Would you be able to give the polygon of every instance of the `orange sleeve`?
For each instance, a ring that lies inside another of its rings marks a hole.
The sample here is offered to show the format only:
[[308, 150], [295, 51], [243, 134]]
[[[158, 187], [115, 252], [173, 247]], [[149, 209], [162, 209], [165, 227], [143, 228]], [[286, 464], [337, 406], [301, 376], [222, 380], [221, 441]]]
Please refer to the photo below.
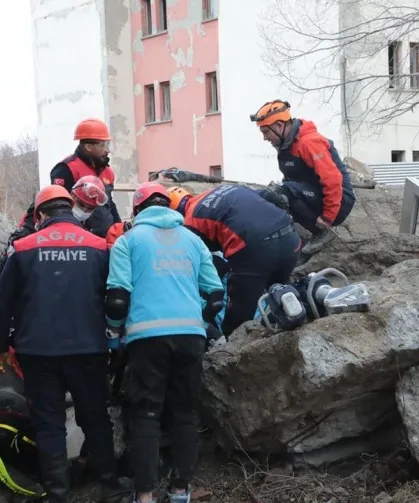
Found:
[[323, 211], [322, 218], [330, 223], [334, 222], [340, 210], [342, 197], [342, 174], [334, 162], [327, 145], [323, 139], [314, 139], [300, 146], [300, 157], [308, 166], [314, 169], [315, 173], [319, 176], [322, 187], [323, 195]]

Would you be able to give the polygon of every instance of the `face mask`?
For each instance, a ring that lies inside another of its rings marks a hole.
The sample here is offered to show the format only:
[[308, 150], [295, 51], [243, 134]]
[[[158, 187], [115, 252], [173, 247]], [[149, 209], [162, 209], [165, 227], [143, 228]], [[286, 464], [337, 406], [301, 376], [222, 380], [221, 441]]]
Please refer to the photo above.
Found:
[[77, 206], [74, 206], [72, 210], [73, 214], [73, 215], [79, 222], [83, 222], [87, 220], [92, 214], [92, 212], [86, 212], [81, 209]]

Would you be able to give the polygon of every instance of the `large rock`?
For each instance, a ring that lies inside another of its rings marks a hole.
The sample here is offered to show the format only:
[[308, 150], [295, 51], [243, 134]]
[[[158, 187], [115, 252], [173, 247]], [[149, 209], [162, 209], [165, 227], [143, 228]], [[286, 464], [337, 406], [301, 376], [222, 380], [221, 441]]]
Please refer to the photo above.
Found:
[[419, 240], [417, 236], [405, 234], [399, 234], [403, 188], [392, 188], [379, 185], [374, 190], [362, 189], [355, 190], [357, 198], [353, 211], [348, 218], [342, 225], [335, 228], [336, 238], [319, 253], [315, 255], [296, 271], [302, 275], [328, 267], [332, 266], [352, 277], [373, 278], [378, 276], [387, 268], [402, 261], [414, 258], [419, 258]]
[[369, 188], [371, 189], [375, 187], [376, 183], [373, 178], [373, 173], [371, 169], [365, 164], [351, 157], [347, 157], [343, 159], [348, 169], [351, 180], [353, 187], [360, 188]]
[[418, 413], [419, 409], [419, 367], [415, 366], [407, 371], [400, 380], [397, 386], [396, 393], [397, 405], [405, 427], [411, 450], [416, 459], [419, 460], [419, 417]]
[[249, 322], [238, 329], [225, 347], [210, 351], [204, 362], [204, 390], [202, 398], [202, 413], [219, 441], [226, 448], [236, 448], [267, 453], [292, 452], [304, 452], [320, 448], [343, 438], [354, 437], [374, 429], [396, 409], [394, 390], [401, 372], [419, 362], [419, 303], [417, 296], [419, 285], [419, 260], [411, 260], [396, 265], [386, 271], [378, 281], [367, 283], [372, 299], [371, 311], [367, 313], [351, 313], [330, 316], [313, 322], [288, 333], [267, 333], [255, 322]]

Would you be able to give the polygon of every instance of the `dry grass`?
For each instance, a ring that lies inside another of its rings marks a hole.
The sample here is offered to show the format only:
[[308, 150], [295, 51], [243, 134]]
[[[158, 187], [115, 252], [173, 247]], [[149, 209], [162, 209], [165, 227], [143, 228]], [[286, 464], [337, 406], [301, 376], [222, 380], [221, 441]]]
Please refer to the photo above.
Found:
[[197, 468], [194, 486], [212, 490], [213, 496], [211, 503], [364, 503], [419, 503], [419, 483], [410, 481], [417, 463], [410, 458], [401, 456], [397, 453], [385, 457], [369, 456], [350, 464], [343, 463], [324, 470], [309, 469], [305, 466], [294, 472], [292, 466], [278, 467], [270, 467], [268, 462], [262, 463], [255, 461], [246, 454], [241, 453], [241, 457], [224, 465], [213, 466], [214, 460]]
[[419, 503], [419, 482], [413, 481], [405, 484], [400, 488], [393, 493], [392, 498], [392, 503]]

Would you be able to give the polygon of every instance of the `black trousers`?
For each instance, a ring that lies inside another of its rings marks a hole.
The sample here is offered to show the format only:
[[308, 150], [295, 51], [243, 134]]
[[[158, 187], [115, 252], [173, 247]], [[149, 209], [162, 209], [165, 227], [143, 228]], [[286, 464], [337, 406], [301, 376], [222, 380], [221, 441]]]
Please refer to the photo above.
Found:
[[107, 410], [108, 395], [107, 378], [107, 354], [91, 355], [57, 356], [35, 356], [21, 354], [17, 357], [24, 373], [25, 393], [29, 403], [31, 418], [36, 435], [37, 448], [41, 453], [48, 454], [66, 453], [66, 416], [65, 395], [67, 390], [71, 392], [77, 416], [77, 422], [82, 429], [85, 436], [92, 464], [96, 471], [101, 474], [113, 473], [115, 469], [115, 461], [113, 441], [112, 425]]
[[[323, 214], [323, 195], [320, 189], [304, 182], [287, 181], [282, 183], [279, 192], [287, 196], [289, 203], [290, 213], [293, 217], [295, 221], [314, 234], [319, 230], [316, 226], [316, 219]], [[351, 212], [355, 202], [355, 196], [350, 192], [343, 188], [343, 191], [340, 210], [333, 223], [334, 227], [344, 222]]]
[[246, 321], [253, 320], [256, 311], [258, 299], [272, 283], [287, 283], [293, 270], [297, 263], [300, 255], [301, 241], [297, 232], [293, 231], [283, 236], [262, 241], [252, 247], [247, 247], [236, 253], [228, 259], [231, 269], [227, 287], [229, 300], [222, 326], [223, 334], [228, 335]]
[[131, 444], [132, 466], [134, 473], [134, 486], [136, 492], [149, 492], [155, 489], [159, 462], [159, 448], [161, 417], [164, 405], [168, 415], [167, 422], [171, 429], [173, 460], [171, 485], [179, 489], [186, 489], [193, 478], [193, 468], [197, 454], [197, 428], [196, 405], [201, 383], [202, 361], [205, 349], [205, 337], [198, 335], [174, 335], [141, 339], [128, 344], [129, 359], [125, 387], [128, 409]]

